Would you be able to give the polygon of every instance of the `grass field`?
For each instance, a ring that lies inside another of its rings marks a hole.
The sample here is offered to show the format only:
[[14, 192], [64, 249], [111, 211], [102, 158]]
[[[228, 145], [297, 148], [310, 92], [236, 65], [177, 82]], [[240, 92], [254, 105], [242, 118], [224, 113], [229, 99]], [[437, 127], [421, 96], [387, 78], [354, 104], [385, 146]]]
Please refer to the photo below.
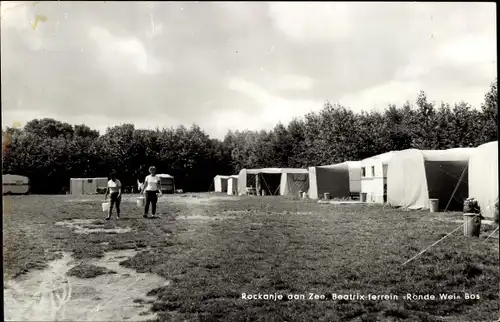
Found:
[[[93, 319], [133, 319], [137, 316], [164, 321], [491, 321], [499, 319], [499, 251], [497, 238], [484, 239], [496, 226], [483, 226], [480, 239], [465, 238], [461, 229], [404, 267], [405, 261], [458, 227], [462, 216], [457, 213], [437, 214], [415, 211], [405, 212], [380, 206], [358, 205], [333, 205], [274, 197], [232, 197], [214, 194], [162, 196], [158, 219], [143, 219], [134, 202], [134, 196], [124, 196], [121, 220], [106, 222], [100, 208], [101, 196], [48, 196], [4, 197], [4, 278], [23, 287], [45, 279], [55, 271], [66, 272], [67, 280], [74, 286], [66, 304], [81, 308], [78, 317], [91, 320], [82, 303], [86, 300], [99, 305], [102, 315], [95, 313]], [[347, 295], [398, 295], [391, 300], [332, 299], [332, 293]], [[242, 299], [242, 294], [283, 294], [283, 301]], [[412, 300], [403, 298], [406, 294], [438, 296], [436, 300]], [[438, 294], [457, 294], [460, 298], [444, 300]], [[28, 307], [23, 316], [41, 316]], [[69, 310], [60, 319], [77, 319]], [[287, 294], [306, 296], [302, 299], [288, 299]], [[104, 299], [106, 292], [124, 295]], [[326, 299], [309, 299], [311, 292]], [[111, 311], [121, 309], [123, 315], [111, 315]], [[466, 294], [472, 294], [479, 299], [465, 299]]]

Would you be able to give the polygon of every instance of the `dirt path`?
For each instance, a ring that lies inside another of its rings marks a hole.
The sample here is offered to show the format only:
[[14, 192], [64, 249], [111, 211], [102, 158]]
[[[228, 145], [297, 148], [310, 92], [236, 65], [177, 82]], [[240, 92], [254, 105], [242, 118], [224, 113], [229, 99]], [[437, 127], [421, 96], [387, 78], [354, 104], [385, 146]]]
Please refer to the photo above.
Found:
[[[156, 288], [170, 285], [170, 281], [164, 279], [157, 275], [138, 273], [134, 270], [119, 266], [120, 262], [132, 257], [138, 252], [134, 250], [121, 250], [107, 253], [102, 258], [84, 262], [84, 264], [95, 265], [116, 272], [116, 274], [107, 274], [98, 276], [94, 278], [79, 278], [67, 275], [69, 270], [82, 263], [74, 260], [70, 253], [63, 253], [61, 258], [48, 263], [47, 269], [41, 270], [34, 270], [14, 280], [6, 282], [4, 288], [5, 321], [145, 321], [156, 317], [149, 309], [156, 298], [145, 296], [148, 292]], [[178, 219], [207, 221], [230, 218], [231, 216], [218, 217], [208, 213], [208, 205], [218, 202], [225, 197], [211, 197], [192, 195], [182, 195], [180, 196], [164, 196], [166, 202], [182, 205], [186, 208], [185, 215]], [[75, 234], [108, 233], [125, 233], [135, 230], [130, 227], [122, 228], [106, 228], [90, 219], [73, 219], [58, 222], [55, 224], [70, 227]], [[128, 196], [127, 202], [135, 201], [137, 196]]]
[[138, 273], [134, 270], [120, 266], [119, 262], [136, 255], [136, 250], [124, 250], [123, 251], [109, 252], [103, 258], [86, 263], [107, 268], [116, 272], [116, 274], [101, 275], [95, 278], [83, 279], [65, 275], [76, 263], [69, 254], [63, 254], [62, 258], [51, 262], [45, 270], [39, 271], [33, 271], [18, 280], [7, 282], [4, 292], [4, 308], [6, 321], [123, 321], [127, 320], [136, 321], [144, 321], [155, 317], [146, 306], [154, 303], [154, 298], [144, 296], [154, 288], [170, 285], [170, 282], [156, 275]]

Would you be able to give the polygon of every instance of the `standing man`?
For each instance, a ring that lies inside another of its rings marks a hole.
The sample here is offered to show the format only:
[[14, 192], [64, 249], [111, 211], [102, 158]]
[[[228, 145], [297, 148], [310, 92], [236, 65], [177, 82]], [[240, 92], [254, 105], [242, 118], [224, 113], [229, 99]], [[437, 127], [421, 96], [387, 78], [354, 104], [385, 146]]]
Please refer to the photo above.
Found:
[[156, 169], [153, 165], [149, 169], [150, 174], [145, 179], [141, 193], [143, 195], [145, 191], [145, 205], [143, 218], [148, 218], [149, 206], [151, 205], [152, 218], [156, 213], [156, 208], [158, 197], [162, 194], [161, 189], [161, 178], [156, 175]]

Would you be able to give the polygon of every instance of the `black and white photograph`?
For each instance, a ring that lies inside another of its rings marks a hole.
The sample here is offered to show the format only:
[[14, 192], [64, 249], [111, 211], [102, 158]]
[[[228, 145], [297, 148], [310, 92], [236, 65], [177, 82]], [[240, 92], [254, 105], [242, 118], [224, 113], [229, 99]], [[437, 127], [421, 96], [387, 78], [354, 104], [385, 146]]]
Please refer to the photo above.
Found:
[[195, 321], [500, 322], [498, 117], [497, 70], [497, 6], [495, 2], [415, 2], [55, 1], [1, 1], [1, 79], [4, 321]]

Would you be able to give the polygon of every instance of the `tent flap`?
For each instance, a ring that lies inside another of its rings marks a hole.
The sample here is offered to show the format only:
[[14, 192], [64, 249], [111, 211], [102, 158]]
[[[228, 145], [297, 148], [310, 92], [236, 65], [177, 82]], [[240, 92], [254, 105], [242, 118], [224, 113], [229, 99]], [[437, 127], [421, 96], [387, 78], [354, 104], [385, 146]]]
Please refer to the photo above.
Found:
[[494, 204], [498, 199], [498, 141], [493, 141], [480, 146], [474, 152], [470, 158], [469, 163], [468, 181], [469, 193], [469, 197], [475, 198], [478, 202], [483, 216], [489, 218], [493, 218], [495, 210]]
[[349, 197], [356, 194], [359, 194], [361, 190], [361, 161], [348, 161], [339, 164], [323, 166], [311, 167], [309, 169], [309, 197], [313, 199], [318, 199], [323, 197], [324, 193], [330, 193], [331, 198], [336, 198]]
[[474, 150], [473, 148], [456, 149], [433, 151], [423, 151], [415, 149], [411, 149], [395, 152], [388, 162], [387, 179], [387, 195], [388, 203], [392, 206], [413, 209], [429, 209], [429, 199], [439, 199], [439, 208], [451, 210], [460, 209], [468, 193], [467, 180], [467, 173], [469, 158]]

